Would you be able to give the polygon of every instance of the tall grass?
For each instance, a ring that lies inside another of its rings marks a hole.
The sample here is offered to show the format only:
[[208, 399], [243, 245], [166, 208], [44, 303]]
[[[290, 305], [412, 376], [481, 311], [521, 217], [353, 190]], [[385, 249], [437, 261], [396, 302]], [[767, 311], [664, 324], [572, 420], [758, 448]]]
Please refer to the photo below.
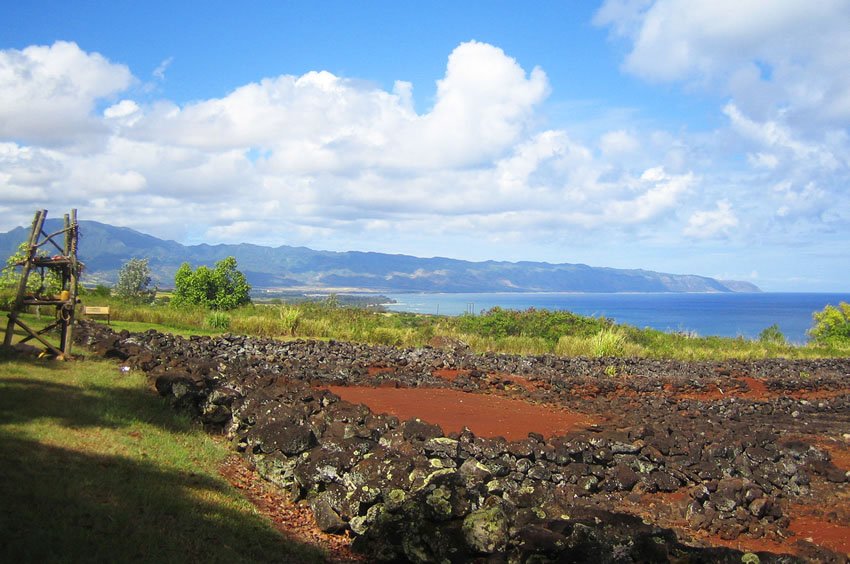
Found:
[[178, 308], [160, 303], [145, 306], [124, 303], [117, 299], [100, 297], [88, 305], [109, 305], [117, 326], [142, 331], [146, 324], [180, 332], [219, 333], [224, 331], [279, 339], [300, 338], [333, 339], [408, 347], [426, 345], [435, 336], [451, 337], [466, 342], [475, 353], [490, 351], [525, 355], [556, 354], [562, 356], [626, 356], [691, 360], [753, 359], [776, 357], [806, 358], [850, 355], [850, 346], [833, 343], [799, 346], [787, 343], [769, 329], [758, 339], [708, 337], [671, 333], [616, 324], [606, 318], [584, 317], [569, 312], [539, 310], [515, 311], [496, 308], [478, 315], [465, 315], [457, 317], [381, 312], [373, 309], [341, 306], [333, 300], [295, 304], [250, 304], [228, 312], [229, 325], [222, 319], [211, 320], [210, 313], [202, 308]]

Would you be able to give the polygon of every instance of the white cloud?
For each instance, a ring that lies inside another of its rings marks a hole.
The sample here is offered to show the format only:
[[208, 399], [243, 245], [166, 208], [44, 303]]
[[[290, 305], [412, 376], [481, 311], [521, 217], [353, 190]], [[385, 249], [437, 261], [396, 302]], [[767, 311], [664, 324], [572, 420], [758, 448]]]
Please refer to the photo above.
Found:
[[125, 99], [105, 109], [103, 113], [105, 117], [109, 119], [126, 118], [139, 113], [140, 109], [139, 105], [135, 101]]
[[779, 165], [779, 158], [774, 154], [762, 152], [760, 152], [753, 154], [751, 153], [747, 155], [748, 162], [755, 168], [774, 169]]
[[[683, 91], [718, 96], [718, 112], [727, 118], [727, 125], [709, 133], [683, 136], [687, 147], [681, 151], [671, 150], [664, 164], [674, 171], [673, 162], [698, 171], [705, 180], [702, 191], [691, 203], [690, 220], [683, 232], [690, 237], [717, 237], [749, 230], [749, 237], [798, 244], [820, 230], [844, 230], [850, 217], [850, 201], [845, 194], [850, 179], [850, 32], [850, 4], [841, 0], [763, 2], [759, 0], [607, 0], [594, 17], [597, 25], [609, 27], [613, 36], [625, 41], [627, 52], [622, 68], [649, 81], [677, 82], [684, 86]], [[739, 219], [732, 209], [747, 216], [746, 225], [731, 224]], [[713, 202], [725, 203], [710, 211]]]
[[707, 239], [728, 236], [739, 224], [739, 220], [734, 211], [731, 204], [725, 200], [717, 201], [717, 207], [713, 210], [699, 211], [691, 215], [687, 225], [683, 232], [686, 236], [699, 239]]
[[299, 77], [286, 75], [242, 86], [223, 98], [207, 100], [180, 107], [165, 102], [155, 107], [125, 135], [148, 140], [210, 150], [257, 147], [270, 153], [264, 162], [270, 171], [307, 173], [359, 169], [364, 167], [418, 169], [468, 166], [503, 155], [521, 138], [536, 107], [548, 95], [548, 83], [544, 72], [535, 68], [528, 76], [516, 61], [494, 46], [470, 41], [457, 47], [449, 56], [446, 74], [438, 83], [436, 102], [432, 110], [420, 116], [413, 111], [411, 84], [398, 81], [391, 93], [325, 72], [309, 72]]
[[[130, 70], [68, 44], [62, 48], [79, 51], [79, 57], [128, 80], [106, 89], [97, 74], [76, 78], [78, 92], [93, 92], [76, 112], [89, 126], [93, 143], [81, 149], [72, 135], [59, 147], [44, 139], [18, 140], [23, 134], [0, 134], [0, 205], [11, 209], [0, 218], [0, 229], [30, 221], [33, 207], [48, 198], [56, 208], [80, 207], [81, 217], [125, 225], [186, 242], [242, 242], [306, 244], [321, 248], [383, 247], [398, 251], [426, 245], [421, 241], [443, 240], [447, 254], [464, 250], [458, 241], [521, 245], [526, 240], [554, 246], [561, 242], [636, 241], [705, 232], [719, 221], [714, 237], [725, 233], [739, 206], [740, 197], [705, 179], [714, 163], [692, 139], [662, 131], [644, 131], [635, 126], [607, 126], [603, 135], [580, 142], [565, 129], [540, 129], [541, 108], [550, 88], [542, 69], [527, 70], [495, 46], [473, 42], [460, 44], [450, 55], [431, 110], [416, 112], [412, 84], [398, 80], [390, 91], [323, 71], [265, 78], [240, 87], [223, 96], [180, 105], [166, 99], [151, 103], [133, 97]], [[781, 175], [804, 162], [823, 162], [814, 156], [839, 154], [847, 140], [838, 136], [825, 145], [804, 139], [780, 119], [757, 120], [732, 103], [726, 108], [730, 126], [761, 175], [758, 187], [777, 185]], [[762, 221], [800, 221], [798, 214], [780, 212], [782, 207], [819, 215], [830, 191], [818, 178], [809, 188], [800, 176], [781, 191], [767, 190]], [[24, 114], [35, 112], [46, 102], [20, 100], [18, 110]], [[800, 207], [802, 197], [818, 197], [816, 206]], [[49, 59], [57, 53], [55, 44], [44, 52]]]
[[57, 42], [50, 46], [33, 46], [20, 50], [0, 50], [0, 139], [10, 139], [49, 144], [69, 144], [85, 136], [101, 134], [104, 127], [92, 113], [96, 102], [101, 99], [108, 98], [124, 90], [131, 84], [132, 76], [127, 66], [111, 63], [99, 54], [83, 52], [75, 43]]
[[732, 96], [745, 112], [761, 119], [781, 110], [802, 121], [816, 119], [823, 123], [850, 123], [850, 76], [846, 71], [850, 62], [850, 4], [842, 0], [823, 0], [816, 2], [789, 0], [766, 2], [759, 0], [664, 0], [629, 2], [608, 0], [595, 16], [597, 25], [611, 26], [614, 34], [628, 40], [632, 46], [624, 62], [625, 70], [651, 80], [680, 81], [707, 86]]
[[602, 136], [599, 143], [600, 149], [605, 155], [618, 155], [631, 153], [637, 150], [640, 145], [638, 139], [632, 134], [624, 130], [617, 130], [606, 133]]

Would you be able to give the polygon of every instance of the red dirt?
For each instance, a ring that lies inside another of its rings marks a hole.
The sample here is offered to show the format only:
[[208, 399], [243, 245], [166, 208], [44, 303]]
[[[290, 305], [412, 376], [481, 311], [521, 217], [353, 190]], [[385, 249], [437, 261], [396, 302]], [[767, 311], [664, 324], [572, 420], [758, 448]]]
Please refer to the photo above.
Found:
[[850, 445], [836, 441], [824, 441], [817, 444], [827, 450], [830, 454], [831, 460], [834, 465], [839, 468], [846, 471], [850, 471]]
[[492, 395], [471, 394], [443, 388], [411, 388], [403, 389], [337, 386], [327, 388], [346, 401], [365, 404], [375, 413], [389, 413], [402, 419], [417, 418], [440, 425], [446, 433], [459, 432], [466, 426], [478, 436], [489, 437], [501, 436], [509, 440], [525, 439], [529, 432], [536, 432], [546, 437], [564, 434], [577, 428], [591, 424], [594, 420], [586, 415], [557, 408], [537, 405], [523, 401]]
[[311, 545], [323, 551], [331, 562], [351, 564], [367, 561], [351, 551], [351, 538], [347, 535], [343, 536], [324, 533], [319, 529], [309, 507], [295, 504], [284, 497], [280, 491], [266, 482], [239, 456], [234, 455], [227, 458], [218, 471], [229, 483], [240, 491], [245, 499], [249, 501], [261, 514], [270, 519], [274, 527], [287, 539], [300, 543]]
[[850, 555], [850, 526], [842, 525], [830, 522], [824, 519], [813, 516], [805, 516], [792, 519], [789, 528], [798, 537], [818, 545], [823, 546], [840, 553]]
[[850, 526], [834, 522], [819, 514], [812, 514], [812, 509], [805, 506], [795, 506], [788, 508], [788, 512], [793, 515], [789, 528], [794, 535], [782, 541], [743, 535], [734, 540], [726, 540], [705, 531], [696, 531], [688, 527], [687, 523], [681, 516], [688, 501], [687, 487], [674, 492], [645, 494], [640, 497], [640, 501], [636, 505], [630, 498], [624, 501], [621, 508], [628, 512], [642, 516], [648, 512], [655, 517], [665, 521], [665, 526], [670, 526], [684, 536], [712, 546], [723, 546], [749, 552], [770, 552], [780, 554], [799, 554], [800, 548], [796, 543], [802, 540], [824, 547], [842, 554], [850, 554]]
[[742, 399], [746, 399], [759, 402], [781, 397], [810, 400], [825, 399], [841, 396], [847, 393], [847, 389], [835, 390], [802, 390], [788, 391], [770, 390], [763, 380], [746, 376], [734, 378], [735, 383], [745, 383], [748, 389], [745, 391], [735, 385], [728, 388], [719, 387], [715, 384], [709, 384], [705, 391], [685, 392], [675, 392], [669, 383], [664, 386], [665, 392], [671, 394], [678, 399], [706, 401], [714, 401], [732, 397]]
[[468, 375], [472, 370], [456, 369], [450, 369], [442, 369], [434, 370], [432, 374], [436, 377], [450, 382], [454, 382], [459, 376], [464, 375]]

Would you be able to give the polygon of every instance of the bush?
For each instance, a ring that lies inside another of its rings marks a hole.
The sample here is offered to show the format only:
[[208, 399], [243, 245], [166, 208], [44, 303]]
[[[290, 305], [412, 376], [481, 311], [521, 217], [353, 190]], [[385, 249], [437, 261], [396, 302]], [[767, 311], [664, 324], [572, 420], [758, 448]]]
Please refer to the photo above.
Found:
[[758, 340], [764, 344], [786, 345], [786, 339], [777, 324], [773, 324], [760, 332]]
[[624, 336], [615, 330], [608, 329], [604, 329], [595, 334], [591, 341], [593, 356], [600, 357], [617, 356], [621, 356], [625, 347], [625, 340]]
[[592, 352], [593, 348], [591, 342], [591, 338], [565, 335], [558, 340], [554, 350], [556, 356], [567, 357], [592, 356]]
[[554, 346], [563, 335], [591, 336], [601, 329], [612, 326], [609, 320], [580, 316], [568, 311], [557, 311], [539, 310], [532, 308], [524, 311], [510, 310], [495, 307], [476, 316], [467, 314], [460, 317], [457, 324], [461, 332], [496, 338], [502, 338], [512, 336], [519, 336], [544, 339]]
[[301, 314], [300, 310], [298, 308], [287, 306], [282, 306], [279, 310], [279, 315], [282, 327], [283, 330], [291, 336], [295, 335], [299, 322]]
[[[11, 292], [16, 295], [22, 274], [22, 264], [27, 260], [29, 253], [27, 242], [22, 242], [16, 252], [7, 259], [5, 267], [0, 272], [0, 288]], [[43, 276], [39, 274], [39, 269], [31, 270], [27, 280], [27, 292], [43, 296], [48, 296], [58, 293], [62, 288], [62, 282], [61, 277], [57, 270], [50, 268], [43, 269]], [[47, 253], [43, 248], [34, 251], [37, 256], [46, 257]]]
[[834, 345], [850, 344], [850, 304], [844, 302], [840, 302], [838, 307], [827, 305], [822, 311], [813, 313], [814, 325], [809, 331], [810, 336], [817, 344]]
[[213, 311], [205, 318], [205, 325], [211, 329], [220, 330], [226, 330], [230, 327], [231, 319], [226, 313], [219, 311]]
[[174, 296], [171, 303], [176, 306], [197, 305], [213, 309], [228, 310], [250, 302], [249, 294], [251, 287], [247, 282], [244, 274], [237, 269], [237, 260], [233, 257], [228, 257], [216, 263], [213, 269], [200, 265], [194, 272], [188, 263], [183, 263], [176, 272]]

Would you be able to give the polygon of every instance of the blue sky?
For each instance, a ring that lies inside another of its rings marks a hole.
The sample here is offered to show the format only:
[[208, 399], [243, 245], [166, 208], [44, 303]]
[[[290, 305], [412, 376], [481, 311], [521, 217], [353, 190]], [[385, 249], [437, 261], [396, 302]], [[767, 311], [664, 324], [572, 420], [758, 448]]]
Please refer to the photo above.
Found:
[[615, 0], [603, 2], [3, 2], [4, 25], [0, 29], [0, 231], [29, 222], [35, 209], [45, 206], [56, 214], [77, 206], [81, 218], [104, 221], [187, 243], [247, 242], [338, 250], [363, 250], [479, 260], [536, 260], [687, 273], [747, 280], [774, 291], [848, 291], [850, 259], [850, 4], [843, 1]]

